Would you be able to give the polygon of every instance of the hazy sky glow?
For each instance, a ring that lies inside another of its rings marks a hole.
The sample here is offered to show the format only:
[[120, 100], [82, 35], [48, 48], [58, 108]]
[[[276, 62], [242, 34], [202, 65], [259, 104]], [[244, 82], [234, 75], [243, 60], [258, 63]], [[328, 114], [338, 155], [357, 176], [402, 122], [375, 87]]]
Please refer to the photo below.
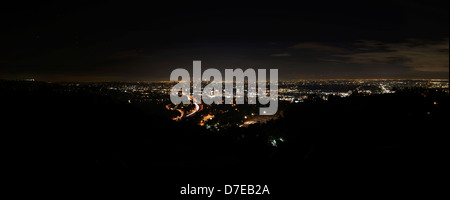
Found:
[[82, 5], [55, 2], [46, 4], [2, 6], [0, 22], [2, 29], [0, 40], [0, 78], [9, 79], [33, 78], [48, 81], [101, 81], [168, 80], [171, 70], [181, 67], [191, 69], [193, 60], [202, 60], [202, 68], [279, 68], [279, 79], [354, 78], [449, 78], [449, 28], [448, 1], [405, 1], [395, 0], [383, 2], [378, 1], [360, 2], [356, 1], [307, 3], [303, 2], [291, 3], [284, 2], [256, 3], [229, 2], [221, 4], [204, 2], [195, 3], [152, 3], [148, 5], [130, 4], [115, 2]]

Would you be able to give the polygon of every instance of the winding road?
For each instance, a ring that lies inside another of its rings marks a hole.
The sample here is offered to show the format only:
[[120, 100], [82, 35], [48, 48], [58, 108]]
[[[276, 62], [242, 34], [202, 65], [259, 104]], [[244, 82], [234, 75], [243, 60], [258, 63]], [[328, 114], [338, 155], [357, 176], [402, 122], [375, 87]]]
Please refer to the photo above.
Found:
[[[187, 96], [189, 100], [193, 100], [193, 104], [195, 105], [195, 110], [192, 112], [188, 114], [187, 114], [181, 109], [175, 109], [181, 113], [181, 115], [177, 117], [173, 118], [172, 119], [176, 121], [183, 120], [181, 119], [186, 118], [192, 116], [198, 112], [202, 110], [203, 110], [203, 105], [201, 103], [199, 104], [196, 99], [194, 99], [191, 95]], [[169, 105], [166, 105], [166, 109], [170, 110], [170, 109]]]

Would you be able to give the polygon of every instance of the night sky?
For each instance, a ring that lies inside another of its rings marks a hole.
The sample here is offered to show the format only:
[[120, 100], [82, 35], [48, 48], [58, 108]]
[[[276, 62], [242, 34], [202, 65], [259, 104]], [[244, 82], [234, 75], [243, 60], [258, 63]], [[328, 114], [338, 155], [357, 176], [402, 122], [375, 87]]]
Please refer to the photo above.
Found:
[[171, 1], [147, 1], [140, 3], [125, 1], [95, 3], [65, 2], [4, 4], [0, 8], [0, 79], [18, 79], [33, 78], [44, 81], [151, 81], [168, 80], [172, 70], [176, 68], [192, 69], [192, 60], [202, 60], [202, 69], [211, 68], [279, 68], [279, 79], [322, 79], [369, 78], [449, 78], [449, 1], [408, 1], [392, 0], [387, 2], [375, 1], [314, 1], [314, 3], [302, 1], [285, 2], [281, 1], [256, 2], [232, 1], [215, 1], [191, 3]]

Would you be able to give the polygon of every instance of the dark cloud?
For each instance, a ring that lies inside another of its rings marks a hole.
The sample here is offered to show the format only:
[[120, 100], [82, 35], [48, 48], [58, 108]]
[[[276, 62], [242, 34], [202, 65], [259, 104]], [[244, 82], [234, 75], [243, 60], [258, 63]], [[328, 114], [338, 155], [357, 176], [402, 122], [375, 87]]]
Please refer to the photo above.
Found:
[[347, 52], [348, 50], [346, 49], [337, 47], [324, 44], [310, 42], [306, 42], [304, 43], [300, 43], [295, 45], [289, 48], [296, 49], [308, 49], [317, 51], [321, 51], [338, 52]]
[[381, 65], [390, 64], [394, 64], [407, 66], [417, 71], [432, 72], [449, 72], [449, 39], [445, 38], [440, 41], [429, 41], [417, 39], [412, 39], [402, 43], [386, 43], [378, 41], [360, 41], [357, 43], [360, 47], [358, 49], [359, 51], [355, 53], [332, 55], [335, 57], [344, 58], [343, 62], [347, 63], [366, 64], [377, 64]]
[[279, 53], [277, 54], [273, 54], [270, 56], [277, 57], [284, 57], [293, 56], [289, 53]]

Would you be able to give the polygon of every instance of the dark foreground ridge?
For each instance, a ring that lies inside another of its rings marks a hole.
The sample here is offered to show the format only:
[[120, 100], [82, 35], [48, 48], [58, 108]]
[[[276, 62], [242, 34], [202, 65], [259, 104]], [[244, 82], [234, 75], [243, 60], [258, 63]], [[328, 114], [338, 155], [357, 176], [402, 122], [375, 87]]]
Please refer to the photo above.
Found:
[[[62, 85], [38, 82], [0, 81], [0, 102], [2, 117], [5, 164], [14, 175], [11, 185], [21, 184], [25, 179], [27, 187], [41, 193], [57, 194], [55, 190], [82, 194], [89, 191], [97, 191], [101, 197], [120, 195], [131, 196], [139, 193], [150, 198], [156, 195], [181, 198], [179, 193], [180, 187], [190, 184], [217, 186], [225, 184], [268, 184], [272, 195], [252, 198], [273, 199], [280, 197], [324, 196], [362, 197], [375, 195], [397, 197], [412, 196], [425, 193], [427, 187], [433, 186], [432, 178], [440, 177], [440, 162], [446, 158], [441, 156], [445, 148], [443, 138], [449, 120], [448, 93], [420, 88], [402, 90], [392, 94], [361, 96], [355, 94], [347, 98], [331, 98], [326, 101], [316, 101], [285, 105], [282, 116], [265, 124], [251, 125], [247, 128], [234, 126], [225, 130], [212, 132], [189, 121], [176, 122], [170, 119], [166, 109], [160, 104], [130, 104], [122, 94], [103, 95], [88, 87], [74, 91]], [[184, 197], [198, 200], [199, 196]]]

